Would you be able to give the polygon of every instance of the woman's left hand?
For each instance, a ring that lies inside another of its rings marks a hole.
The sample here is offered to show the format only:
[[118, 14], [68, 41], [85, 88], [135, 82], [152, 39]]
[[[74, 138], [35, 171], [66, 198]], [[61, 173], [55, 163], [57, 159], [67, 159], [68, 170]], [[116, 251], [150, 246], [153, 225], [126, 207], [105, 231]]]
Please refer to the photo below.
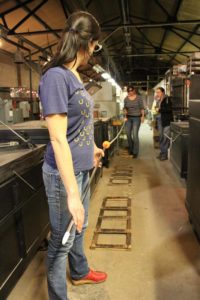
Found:
[[103, 149], [101, 149], [97, 147], [96, 146], [95, 144], [94, 153], [94, 167], [102, 167], [102, 163], [100, 162], [102, 157], [104, 157], [104, 153]]

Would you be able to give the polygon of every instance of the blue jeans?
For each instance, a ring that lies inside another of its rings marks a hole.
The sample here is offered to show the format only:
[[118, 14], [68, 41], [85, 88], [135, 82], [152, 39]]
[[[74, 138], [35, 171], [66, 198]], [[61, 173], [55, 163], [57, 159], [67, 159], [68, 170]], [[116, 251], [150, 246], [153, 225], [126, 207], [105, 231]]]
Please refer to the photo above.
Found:
[[141, 123], [141, 117], [128, 117], [128, 119], [126, 122], [126, 129], [128, 141], [129, 150], [132, 154], [137, 155], [138, 155], [139, 151], [139, 138], [138, 134]]
[[159, 134], [160, 151], [160, 155], [167, 158], [168, 156], [168, 150], [170, 146], [170, 142], [169, 138], [166, 137], [165, 134], [168, 136], [170, 135], [170, 126], [167, 126], [163, 127], [161, 121], [161, 116], [158, 116], [156, 117], [157, 123]]
[[[58, 170], [54, 169], [46, 163], [44, 161], [43, 168], [43, 178], [48, 200], [51, 231], [47, 255], [47, 276], [49, 299], [52, 300], [67, 300], [66, 269], [67, 258], [68, 258], [71, 278], [76, 280], [86, 276], [89, 272], [88, 263], [83, 248], [83, 244], [84, 232], [88, 222], [88, 210], [90, 194], [88, 191], [83, 203], [85, 211], [85, 217], [83, 229], [81, 233], [78, 233], [74, 227], [73, 227], [67, 243], [63, 247], [62, 243], [62, 239], [69, 223], [72, 218], [67, 206], [67, 195], [63, 184], [59, 174]], [[80, 172], [76, 177], [77, 182], [80, 194], [82, 196], [89, 181], [89, 174], [87, 170], [86, 172]]]

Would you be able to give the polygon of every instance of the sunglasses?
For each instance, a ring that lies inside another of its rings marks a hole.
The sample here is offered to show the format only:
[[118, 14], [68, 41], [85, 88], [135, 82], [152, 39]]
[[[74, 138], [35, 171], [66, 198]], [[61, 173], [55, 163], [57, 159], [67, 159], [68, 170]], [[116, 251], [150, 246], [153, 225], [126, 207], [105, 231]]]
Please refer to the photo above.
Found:
[[94, 52], [95, 53], [99, 52], [102, 48], [103, 46], [100, 44], [98, 42], [95, 46], [93, 53]]

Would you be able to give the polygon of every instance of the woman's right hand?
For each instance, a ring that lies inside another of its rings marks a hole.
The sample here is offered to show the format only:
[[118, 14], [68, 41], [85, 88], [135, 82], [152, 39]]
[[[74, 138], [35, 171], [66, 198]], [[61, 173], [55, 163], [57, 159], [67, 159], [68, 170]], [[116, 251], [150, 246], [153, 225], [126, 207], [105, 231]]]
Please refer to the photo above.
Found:
[[72, 196], [68, 195], [68, 207], [71, 214], [73, 218], [76, 228], [79, 233], [83, 230], [82, 229], [84, 222], [84, 208], [82, 202], [81, 202], [79, 194], [78, 195], [74, 195]]

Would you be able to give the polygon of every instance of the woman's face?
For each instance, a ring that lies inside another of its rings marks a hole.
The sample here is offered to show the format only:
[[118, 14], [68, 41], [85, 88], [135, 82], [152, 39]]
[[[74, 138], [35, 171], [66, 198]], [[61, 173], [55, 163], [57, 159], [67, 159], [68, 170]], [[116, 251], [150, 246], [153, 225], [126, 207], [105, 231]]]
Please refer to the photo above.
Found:
[[128, 92], [128, 96], [131, 97], [135, 95], [136, 93], [134, 89], [130, 89], [126, 92]]
[[95, 51], [97, 47], [101, 47], [98, 49], [102, 49], [100, 48], [103, 46], [99, 45], [98, 41], [92, 41], [88, 43], [88, 51], [86, 52], [84, 52], [83, 58], [82, 65], [87, 65], [90, 58], [92, 57], [93, 53], [93, 52], [97, 52], [99, 51]]

